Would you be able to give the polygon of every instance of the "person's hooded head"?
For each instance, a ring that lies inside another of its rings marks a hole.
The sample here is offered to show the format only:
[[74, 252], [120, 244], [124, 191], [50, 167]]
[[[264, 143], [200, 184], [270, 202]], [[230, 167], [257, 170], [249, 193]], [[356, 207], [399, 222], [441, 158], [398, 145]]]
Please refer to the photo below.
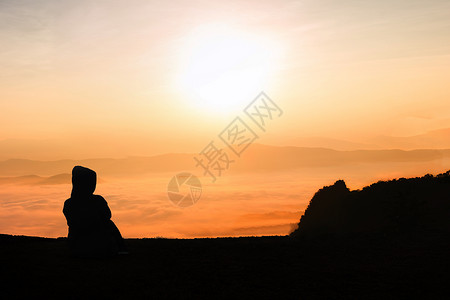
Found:
[[96, 172], [90, 169], [80, 166], [75, 166], [72, 171], [72, 183], [73, 187], [71, 195], [72, 197], [85, 196], [92, 195], [95, 190], [96, 186], [97, 177]]

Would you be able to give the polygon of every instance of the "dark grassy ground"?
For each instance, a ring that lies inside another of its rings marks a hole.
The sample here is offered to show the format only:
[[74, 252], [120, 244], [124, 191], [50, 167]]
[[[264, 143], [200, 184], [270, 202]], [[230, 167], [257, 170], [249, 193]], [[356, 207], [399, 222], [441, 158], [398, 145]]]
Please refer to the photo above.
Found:
[[48, 239], [4, 236], [0, 237], [0, 257], [2, 299], [24, 298], [31, 299], [88, 299], [92, 298], [123, 299], [158, 299], [162, 298], [189, 299], [207, 298], [212, 299], [223, 298], [267, 299], [364, 298], [435, 298], [445, 295], [449, 296], [450, 268], [450, 238], [430, 237], [419, 241], [411, 239], [356, 238], [319, 240], [293, 240], [287, 237], [239, 238], [181, 240], [159, 239], [127, 240], [131, 255], [105, 259], [81, 259], [71, 257], [68, 253], [65, 239]]

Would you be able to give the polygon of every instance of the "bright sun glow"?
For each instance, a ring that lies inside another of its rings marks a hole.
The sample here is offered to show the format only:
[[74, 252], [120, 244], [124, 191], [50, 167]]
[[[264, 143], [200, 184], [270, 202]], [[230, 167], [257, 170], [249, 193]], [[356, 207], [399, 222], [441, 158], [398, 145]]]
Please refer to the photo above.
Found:
[[182, 68], [178, 83], [182, 90], [185, 97], [198, 106], [208, 112], [220, 112], [227, 113], [244, 108], [259, 92], [268, 88], [267, 84], [278, 55], [277, 47], [268, 40], [256, 35], [249, 34], [223, 25], [210, 25], [199, 28], [186, 38], [186, 47], [183, 51]]

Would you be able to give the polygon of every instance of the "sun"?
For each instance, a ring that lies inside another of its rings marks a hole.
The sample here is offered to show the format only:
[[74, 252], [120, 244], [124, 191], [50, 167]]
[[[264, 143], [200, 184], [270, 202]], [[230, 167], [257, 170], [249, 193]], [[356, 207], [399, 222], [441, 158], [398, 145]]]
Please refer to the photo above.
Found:
[[217, 112], [228, 113], [243, 109], [261, 91], [267, 89], [267, 85], [277, 57], [277, 49], [267, 38], [246, 32], [221, 24], [209, 24], [209, 25], [198, 28], [185, 38], [182, 60], [177, 84], [185, 97], [199, 109], [209, 112]]

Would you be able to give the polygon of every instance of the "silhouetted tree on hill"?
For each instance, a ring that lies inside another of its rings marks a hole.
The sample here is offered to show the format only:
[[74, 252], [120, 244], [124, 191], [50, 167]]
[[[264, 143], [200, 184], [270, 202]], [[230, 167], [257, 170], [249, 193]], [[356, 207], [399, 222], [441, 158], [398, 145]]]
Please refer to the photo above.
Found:
[[421, 177], [407, 179], [403, 178], [387, 181], [380, 181], [360, 190], [350, 191], [342, 180], [336, 181], [335, 185], [323, 187], [313, 197], [300, 221], [297, 229], [290, 235], [294, 237], [303, 236], [310, 236], [366, 234], [377, 234], [388, 235], [409, 234], [414, 235], [450, 233], [450, 171], [436, 176], [428, 175]]

